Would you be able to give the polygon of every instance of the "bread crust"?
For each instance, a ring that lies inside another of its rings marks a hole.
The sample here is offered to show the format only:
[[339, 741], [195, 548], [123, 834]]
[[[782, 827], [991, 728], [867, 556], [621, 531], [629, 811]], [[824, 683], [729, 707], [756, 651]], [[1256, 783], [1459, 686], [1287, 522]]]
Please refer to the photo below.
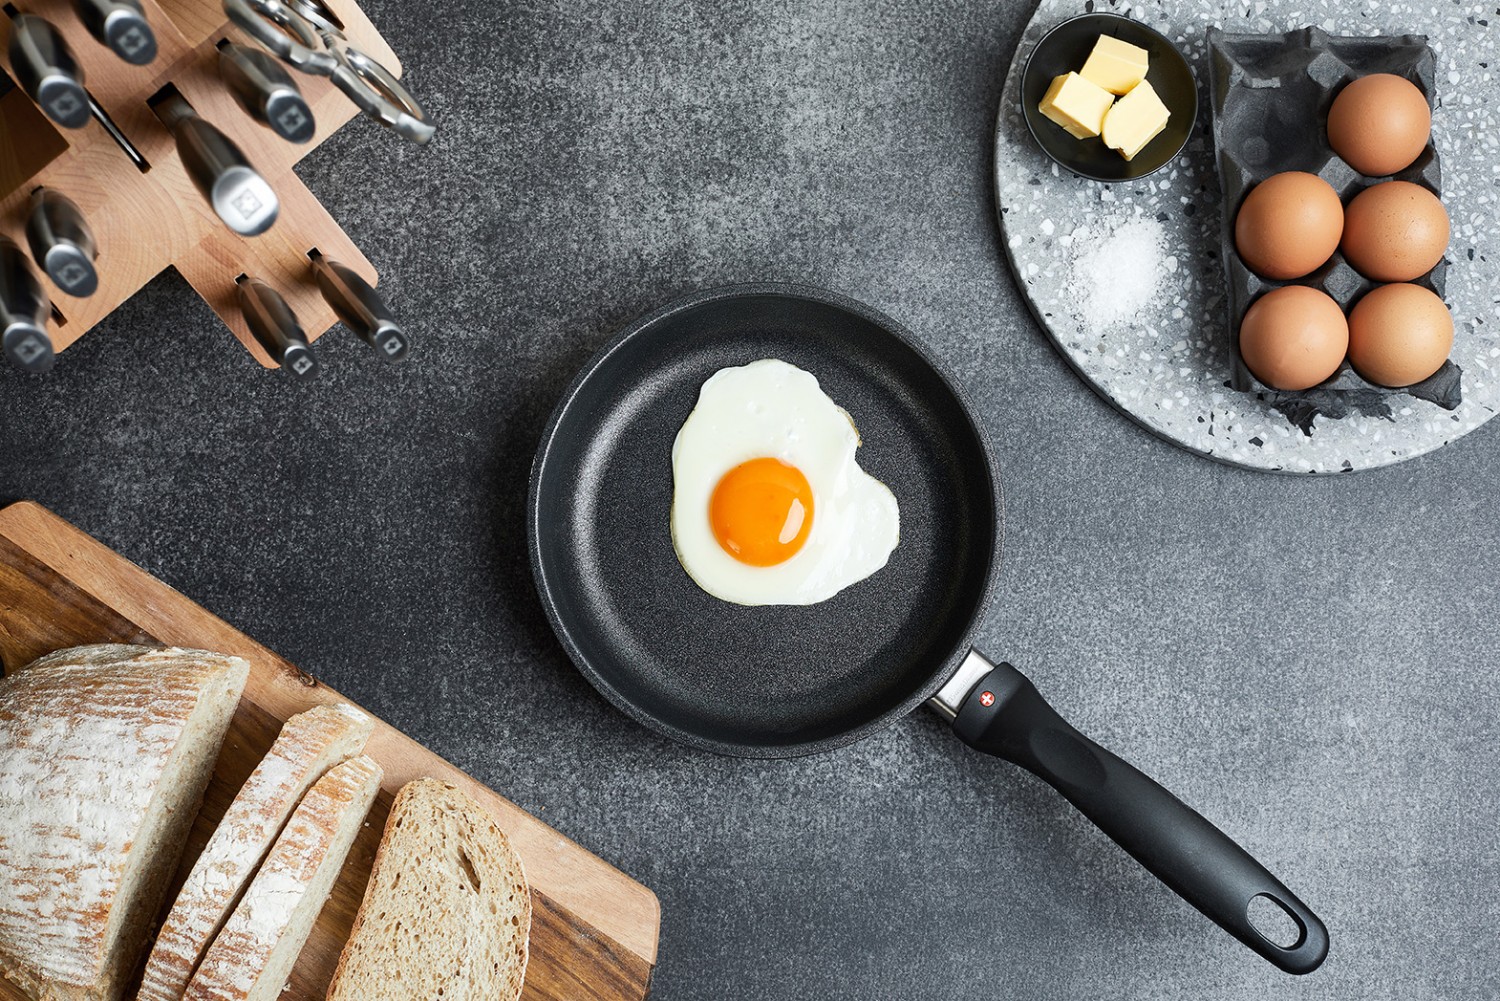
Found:
[[334, 767], [309, 789], [225, 924], [207, 951], [183, 996], [190, 1001], [258, 1001], [277, 997], [310, 932], [379, 789], [382, 770], [371, 758], [360, 756]]
[[238, 793], [194, 865], [159, 932], [144, 973], [136, 1001], [180, 1001], [196, 967], [277, 836], [308, 789], [331, 768], [362, 751], [373, 729], [374, 719], [350, 705], [319, 706], [291, 717]]
[[68, 649], [46, 656], [0, 681], [0, 870], [0, 969], [32, 997], [48, 1001], [116, 1001], [138, 961], [170, 875], [179, 858], [250, 667], [243, 659], [203, 651], [108, 644]]
[[[441, 984], [443, 997], [455, 1001], [516, 1001], [521, 995], [528, 958], [532, 904], [522, 862], [492, 817], [455, 784], [425, 777], [406, 784], [395, 797], [364, 897], [332, 979], [327, 1001], [363, 1001], [367, 993], [355, 981], [364, 975], [356, 969], [361, 962], [379, 962], [390, 950], [391, 943], [377, 941], [382, 932], [375, 924], [381, 897], [394, 891], [391, 883], [404, 859], [398, 857], [403, 823], [418, 822], [419, 808], [424, 805], [460, 820], [458, 830], [471, 833], [473, 856], [465, 855], [475, 891], [491, 894], [491, 905], [499, 894], [516, 907], [509, 924], [498, 911], [494, 924], [498, 932], [492, 945], [505, 954], [505, 965], [498, 972], [501, 982], [486, 989], [469, 982], [457, 982], [457, 976]], [[416, 993], [420, 981], [413, 975], [397, 980], [380, 977], [382, 1001], [428, 1001], [428, 995]], [[436, 960], [447, 959], [455, 971], [463, 968], [470, 955], [425, 956], [430, 962], [414, 974], [449, 968]], [[424, 942], [436, 940], [441, 929], [424, 928]], [[466, 936], [456, 936], [461, 948], [471, 948]], [[363, 958], [367, 942], [375, 960]], [[430, 854], [423, 859], [430, 866], [434, 860]], [[484, 864], [486, 873], [474, 871]], [[461, 918], [449, 923], [457, 925], [466, 919]], [[467, 925], [453, 930], [468, 931]]]

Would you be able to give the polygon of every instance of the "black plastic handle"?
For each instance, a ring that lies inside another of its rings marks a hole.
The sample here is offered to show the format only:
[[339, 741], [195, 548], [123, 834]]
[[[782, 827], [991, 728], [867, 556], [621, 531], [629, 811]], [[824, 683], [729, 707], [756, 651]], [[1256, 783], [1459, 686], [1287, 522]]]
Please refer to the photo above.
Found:
[[[1026, 677], [1009, 664], [1001, 664], [976, 684], [962, 704], [953, 724], [956, 732], [970, 746], [1022, 766], [1048, 783], [1153, 874], [1212, 920], [1264, 958], [1288, 973], [1305, 974], [1317, 969], [1326, 957], [1329, 941], [1324, 923], [1274, 876], [1229, 837], [1146, 775], [1081, 734], [1053, 710]], [[1289, 947], [1272, 941], [1253, 925], [1249, 910], [1255, 898], [1267, 898], [1293, 920], [1300, 934]]]

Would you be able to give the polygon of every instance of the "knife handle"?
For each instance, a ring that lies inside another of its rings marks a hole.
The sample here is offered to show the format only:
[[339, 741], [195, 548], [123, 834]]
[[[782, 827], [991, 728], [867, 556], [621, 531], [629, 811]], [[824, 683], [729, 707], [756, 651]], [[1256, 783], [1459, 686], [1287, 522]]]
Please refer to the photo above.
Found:
[[32, 257], [58, 287], [68, 294], [80, 298], [92, 295], [98, 288], [98, 277], [94, 262], [98, 255], [95, 239], [86, 219], [76, 204], [59, 191], [39, 187], [31, 196], [26, 228], [27, 237]]
[[94, 38], [111, 49], [122, 61], [144, 67], [157, 57], [158, 47], [156, 37], [139, 0], [74, 0], [79, 17]]
[[49, 21], [32, 14], [13, 15], [12, 33], [9, 46], [9, 58], [17, 82], [47, 116], [60, 126], [71, 129], [82, 129], [91, 119], [89, 98], [84, 86], [84, 72], [63, 37]]
[[55, 354], [46, 326], [51, 313], [51, 304], [26, 255], [16, 243], [5, 237], [0, 237], [0, 347], [9, 362], [24, 371], [40, 374], [49, 371], [55, 362]]
[[344, 325], [351, 329], [385, 361], [399, 361], [405, 358], [410, 350], [408, 337], [375, 289], [353, 270], [314, 251], [311, 257], [317, 284], [322, 295]]
[[154, 104], [154, 111], [173, 134], [179, 155], [194, 184], [228, 228], [241, 235], [252, 236], [265, 232], [275, 221], [279, 212], [279, 201], [274, 190], [252, 165], [237, 145], [218, 129], [200, 117], [181, 95], [174, 91]]
[[316, 126], [312, 111], [294, 81], [279, 60], [265, 51], [237, 43], [225, 43], [220, 46], [219, 73], [227, 88], [246, 113], [287, 141], [300, 144], [310, 141], [315, 134]]
[[295, 314], [282, 296], [262, 280], [251, 277], [241, 277], [237, 282], [240, 305], [248, 327], [259, 343], [282, 368], [299, 379], [311, 379], [317, 376], [320, 367]]
[[[1049, 784], [1159, 879], [1245, 945], [1287, 973], [1311, 973], [1324, 961], [1330, 944], [1324, 923], [1274, 876], [1229, 837], [1150, 778], [1077, 731], [1049, 706], [1031, 682], [1011, 665], [1002, 663], [974, 686], [953, 723], [956, 734], [970, 746], [1022, 766]], [[1250, 907], [1261, 897], [1296, 925], [1295, 941], [1285, 944], [1274, 941], [1252, 923]]]

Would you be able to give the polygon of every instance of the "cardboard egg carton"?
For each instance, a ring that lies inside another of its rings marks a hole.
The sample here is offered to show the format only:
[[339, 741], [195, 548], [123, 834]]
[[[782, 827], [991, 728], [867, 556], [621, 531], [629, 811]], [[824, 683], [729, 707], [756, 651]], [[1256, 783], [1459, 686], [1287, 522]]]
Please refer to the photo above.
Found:
[[[1392, 398], [1406, 394], [1452, 411], [1461, 401], [1461, 370], [1449, 360], [1429, 379], [1405, 389], [1386, 388], [1366, 381], [1345, 361], [1330, 379], [1309, 390], [1292, 392], [1273, 389], [1259, 382], [1242, 361], [1238, 348], [1239, 325], [1252, 302], [1267, 290], [1297, 283], [1323, 290], [1347, 311], [1376, 284], [1355, 271], [1339, 253], [1313, 274], [1291, 281], [1269, 281], [1248, 270], [1235, 249], [1234, 222], [1245, 196], [1254, 185], [1281, 171], [1308, 171], [1330, 183], [1345, 205], [1364, 188], [1389, 179], [1416, 182], [1441, 197], [1441, 160], [1431, 141], [1411, 167], [1391, 178], [1365, 177], [1337, 156], [1327, 142], [1326, 114], [1341, 87], [1352, 79], [1373, 73], [1393, 73], [1412, 81], [1433, 105], [1435, 94], [1435, 56], [1424, 36], [1339, 37], [1311, 27], [1280, 35], [1228, 34], [1216, 28], [1209, 30], [1214, 137], [1223, 198], [1222, 249], [1228, 286], [1227, 329], [1233, 347], [1231, 387], [1262, 395], [1310, 435], [1317, 414], [1336, 419], [1355, 413], [1388, 416]], [[1444, 296], [1447, 259], [1414, 282]]]

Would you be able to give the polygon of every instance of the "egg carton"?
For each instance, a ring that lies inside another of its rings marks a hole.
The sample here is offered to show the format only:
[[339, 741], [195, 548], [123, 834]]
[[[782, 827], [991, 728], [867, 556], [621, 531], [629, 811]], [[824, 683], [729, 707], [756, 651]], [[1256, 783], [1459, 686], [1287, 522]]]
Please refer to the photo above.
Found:
[[[1232, 389], [1260, 394], [1310, 436], [1318, 414], [1334, 420], [1356, 413], [1389, 417], [1392, 397], [1407, 395], [1452, 411], [1461, 403], [1461, 370], [1449, 360], [1429, 379], [1401, 390], [1379, 386], [1361, 378], [1345, 360], [1331, 378], [1307, 391], [1280, 391], [1260, 383], [1244, 364], [1238, 349], [1239, 326], [1252, 301], [1271, 289], [1295, 283], [1323, 290], [1347, 312], [1359, 298], [1378, 284], [1357, 273], [1338, 252], [1319, 270], [1294, 281], [1270, 281], [1247, 269], [1235, 249], [1234, 220], [1249, 189], [1274, 174], [1292, 170], [1313, 173], [1331, 184], [1345, 205], [1364, 188], [1388, 179], [1412, 181], [1441, 196], [1441, 160], [1431, 142], [1410, 168], [1389, 178], [1365, 177], [1335, 154], [1327, 141], [1326, 118], [1335, 95], [1349, 80], [1373, 73], [1391, 73], [1410, 79], [1433, 105], [1435, 96], [1435, 55], [1424, 36], [1342, 37], [1311, 27], [1278, 35], [1238, 34], [1209, 29], [1214, 138], [1223, 197], [1222, 250], [1228, 285], [1227, 331], [1232, 345]], [[1446, 259], [1415, 282], [1443, 297], [1448, 263]]]

